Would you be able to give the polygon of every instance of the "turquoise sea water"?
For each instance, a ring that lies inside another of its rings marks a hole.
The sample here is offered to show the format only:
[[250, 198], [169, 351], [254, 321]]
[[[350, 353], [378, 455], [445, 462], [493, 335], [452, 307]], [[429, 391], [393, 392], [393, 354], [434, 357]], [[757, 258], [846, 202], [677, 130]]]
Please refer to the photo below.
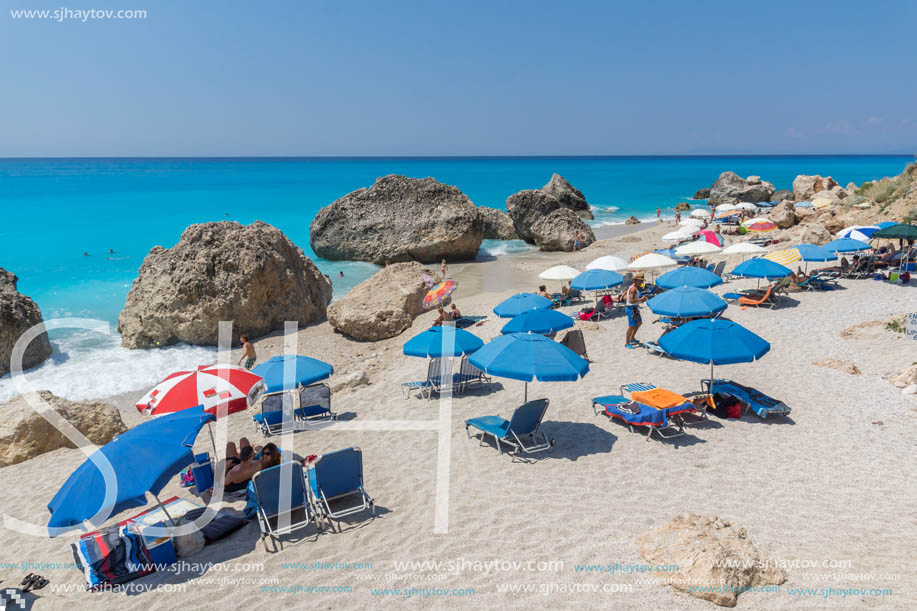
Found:
[[[356, 189], [370, 186], [376, 178], [393, 172], [419, 178], [429, 176], [460, 188], [476, 205], [503, 208], [506, 197], [519, 190], [542, 187], [556, 171], [581, 190], [595, 209], [595, 225], [618, 223], [630, 215], [654, 219], [657, 206], [670, 216], [675, 205], [713, 182], [722, 171], [732, 170], [744, 176], [756, 174], [782, 188], [789, 188], [797, 173], [831, 175], [843, 185], [897, 174], [914, 158], [901, 156], [824, 156], [816, 157], [654, 157], [560, 158], [162, 159], [0, 159], [0, 201], [4, 221], [0, 227], [0, 266], [19, 275], [21, 291], [36, 300], [46, 319], [63, 316], [91, 317], [114, 323], [145, 254], [153, 245], [173, 246], [187, 224], [230, 219], [246, 224], [258, 219], [275, 225], [314, 258], [308, 243], [309, 225], [317, 209]], [[139, 379], [108, 389], [119, 391], [158, 380], [157, 363], [174, 363], [206, 358], [199, 348], [177, 348], [177, 352], [119, 351], [116, 336], [103, 341], [76, 334], [60, 334], [55, 340], [55, 362], [36, 371], [34, 379], [76, 398], [114, 394], [100, 391], [88, 372], [99, 366], [92, 359], [104, 359], [111, 368], [151, 369], [151, 380]], [[337, 296], [374, 272], [376, 267], [363, 263], [316, 261], [321, 269], [332, 277]], [[61, 373], [89, 351], [92, 355], [77, 391], [71, 391], [75, 373]], [[481, 247], [499, 256], [519, 247], [490, 241]], [[10, 394], [0, 379], [0, 401]]]

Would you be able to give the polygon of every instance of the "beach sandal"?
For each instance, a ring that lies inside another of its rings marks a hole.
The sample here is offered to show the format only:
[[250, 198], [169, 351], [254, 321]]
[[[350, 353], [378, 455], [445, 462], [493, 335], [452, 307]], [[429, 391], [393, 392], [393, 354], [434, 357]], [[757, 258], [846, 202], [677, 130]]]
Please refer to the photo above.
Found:
[[20, 584], [22, 587], [21, 592], [28, 592], [40, 589], [48, 585], [49, 581], [45, 578], [39, 575], [29, 573]]
[[637, 349], [635, 348], [639, 345], [634, 343], [629, 343], [624, 346], [628, 349]]

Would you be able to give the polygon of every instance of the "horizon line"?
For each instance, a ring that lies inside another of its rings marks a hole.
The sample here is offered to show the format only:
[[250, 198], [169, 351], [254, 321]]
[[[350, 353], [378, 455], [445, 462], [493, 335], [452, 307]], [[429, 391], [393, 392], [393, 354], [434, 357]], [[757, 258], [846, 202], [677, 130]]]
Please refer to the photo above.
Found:
[[260, 161], [281, 160], [377, 160], [466, 159], [610, 159], [693, 159], [716, 158], [789, 158], [824, 157], [834, 158], [857, 157], [913, 157], [917, 160], [917, 152], [909, 153], [758, 153], [662, 154], [585, 154], [563, 155], [326, 155], [264, 155], [214, 156], [204, 155], [198, 156], [178, 155], [174, 156], [162, 155], [148, 156], [144, 155], [134, 156], [102, 155], [80, 156], [0, 156], [0, 161], [56, 161], [79, 160], [246, 160]]

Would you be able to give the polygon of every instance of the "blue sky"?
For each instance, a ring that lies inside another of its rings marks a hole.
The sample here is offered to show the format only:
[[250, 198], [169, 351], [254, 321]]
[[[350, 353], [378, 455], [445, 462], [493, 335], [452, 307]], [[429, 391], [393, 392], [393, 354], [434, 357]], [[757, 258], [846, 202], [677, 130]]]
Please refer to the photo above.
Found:
[[[0, 156], [487, 155], [842, 153], [917, 153], [917, 52], [912, 41], [917, 25], [917, 3], [907, 1], [761, 2], [641, 2], [445, 1], [343, 2], [200, 0], [5, 0], [0, 18]], [[49, 20], [13, 18], [9, 10], [62, 8], [147, 10], [146, 19]]]

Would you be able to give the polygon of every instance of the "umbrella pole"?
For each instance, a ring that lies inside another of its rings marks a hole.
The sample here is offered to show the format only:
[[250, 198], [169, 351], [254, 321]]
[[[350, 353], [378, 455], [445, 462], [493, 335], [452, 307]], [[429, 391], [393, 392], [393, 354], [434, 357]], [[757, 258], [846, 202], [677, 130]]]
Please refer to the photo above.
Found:
[[527, 403], [527, 382], [525, 382], [524, 385], [524, 403]]
[[159, 506], [163, 511], [167, 517], [169, 521], [174, 527], [178, 525], [168, 512], [163, 504], [159, 498], [158, 495], [154, 494], [154, 498], [155, 497]]
[[208, 430], [210, 438], [213, 446], [214, 454], [215, 459], [218, 459], [219, 455], [217, 451], [217, 447], [215, 441], [214, 435], [212, 429], [212, 422], [208, 422]]

